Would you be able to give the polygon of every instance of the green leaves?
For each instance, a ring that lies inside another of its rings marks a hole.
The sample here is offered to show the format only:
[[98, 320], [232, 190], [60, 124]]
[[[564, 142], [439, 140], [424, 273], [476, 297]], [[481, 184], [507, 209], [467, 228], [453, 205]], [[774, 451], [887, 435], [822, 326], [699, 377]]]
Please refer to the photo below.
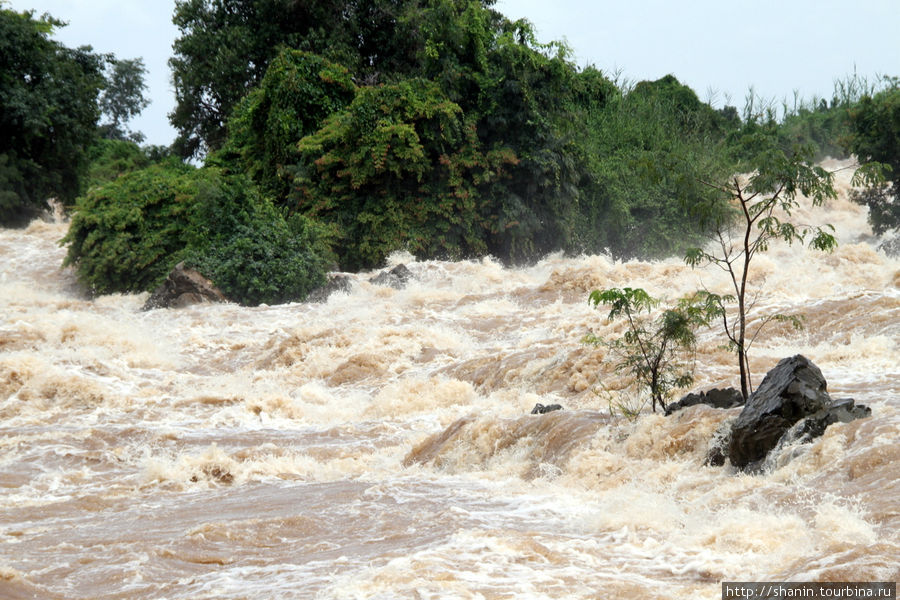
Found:
[[0, 6], [0, 178], [4, 184], [0, 202], [0, 224], [26, 221], [45, 206], [48, 199], [52, 196], [69, 205], [82, 190], [89, 147], [97, 137], [96, 123], [98, 118], [97, 95], [103, 84], [101, 57], [84, 48], [72, 50], [49, 38], [52, 28], [62, 24], [50, 18], [34, 19], [32, 12], [18, 13]]
[[664, 410], [672, 391], [689, 386], [693, 381], [689, 358], [696, 345], [696, 328], [708, 326], [710, 321], [723, 313], [720, 297], [705, 293], [699, 293], [680, 299], [676, 307], [665, 310], [654, 319], [649, 317], [660, 304], [659, 300], [652, 298], [644, 289], [627, 287], [592, 291], [588, 301], [596, 307], [604, 305], [610, 308], [607, 319], [625, 318], [629, 326], [620, 339], [604, 340], [591, 334], [585, 338], [585, 342], [605, 345], [616, 354], [616, 369], [629, 372], [641, 386], [646, 387], [651, 397], [654, 412], [657, 404]]
[[483, 192], [486, 185], [500, 177], [514, 158], [504, 150], [484, 152], [472, 126], [456, 103], [450, 101], [434, 83], [417, 78], [386, 86], [362, 88], [346, 109], [331, 116], [319, 131], [299, 141], [300, 163], [295, 169], [293, 184], [299, 211], [338, 228], [343, 236], [338, 242], [338, 251], [343, 268], [354, 269], [379, 266], [390, 252], [403, 248], [419, 256], [438, 256], [458, 258], [486, 252], [485, 238], [489, 223]]
[[74, 265], [80, 279], [96, 294], [148, 291], [156, 287], [179, 261], [184, 260], [210, 278], [229, 298], [242, 304], [279, 303], [304, 299], [311, 290], [324, 283], [327, 266], [332, 261], [326, 228], [300, 216], [286, 217], [244, 176], [224, 176], [214, 168], [194, 169], [178, 162], [156, 165], [122, 175], [78, 199], [70, 228], [62, 243], [69, 245], [64, 265]]
[[630, 315], [634, 313], [649, 312], [659, 304], [658, 300], [652, 298], [641, 288], [627, 288], [621, 289], [616, 288], [604, 290], [594, 290], [589, 296], [589, 302], [596, 307], [602, 304], [610, 306], [611, 310], [607, 318], [611, 320], [623, 314]]
[[854, 201], [869, 207], [869, 221], [877, 235], [900, 227], [900, 79], [889, 80], [889, 87], [878, 94], [864, 97], [859, 104], [850, 111], [851, 129], [850, 147], [862, 164], [855, 174], [853, 184], [865, 186], [863, 190], [854, 194]]

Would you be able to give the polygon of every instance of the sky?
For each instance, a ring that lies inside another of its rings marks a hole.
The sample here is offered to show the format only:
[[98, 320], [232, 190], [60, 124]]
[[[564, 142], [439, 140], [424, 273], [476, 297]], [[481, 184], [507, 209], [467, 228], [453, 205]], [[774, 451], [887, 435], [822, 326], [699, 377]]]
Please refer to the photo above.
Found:
[[[592, 64], [610, 76], [633, 82], [672, 74], [695, 90], [700, 98], [719, 107], [727, 103], [741, 108], [750, 86], [763, 99], [792, 101], [795, 91], [802, 98], [831, 97], [835, 81], [856, 73], [873, 81], [879, 75], [900, 76], [900, 0], [617, 0], [498, 0], [494, 7], [511, 19], [526, 18], [536, 26], [538, 41], [564, 40], [573, 51], [573, 60], [580, 66]], [[6, 0], [6, 7], [49, 14], [70, 24], [56, 32], [56, 38], [69, 47], [89, 45], [99, 52], [110, 52], [122, 59], [142, 57], [147, 68], [150, 104], [130, 125], [131, 129], [144, 132], [148, 144], [170, 144], [176, 135], [166, 116], [174, 109], [174, 91], [167, 62], [178, 31], [170, 22], [175, 0]]]

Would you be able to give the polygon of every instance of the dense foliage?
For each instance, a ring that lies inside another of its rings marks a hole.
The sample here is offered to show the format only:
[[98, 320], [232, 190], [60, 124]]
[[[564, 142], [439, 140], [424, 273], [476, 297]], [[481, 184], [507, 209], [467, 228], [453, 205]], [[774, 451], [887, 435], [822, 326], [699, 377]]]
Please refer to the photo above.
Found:
[[355, 269], [380, 265], [391, 251], [403, 248], [419, 256], [462, 257], [486, 253], [485, 237], [491, 222], [484, 200], [484, 188], [501, 177], [505, 166], [515, 160], [507, 151], [482, 152], [473, 126], [466, 121], [459, 106], [447, 99], [433, 82], [413, 79], [395, 85], [363, 88], [347, 109], [331, 117], [317, 134], [302, 139], [299, 148], [304, 161], [295, 180], [298, 191], [299, 210], [332, 225], [341, 233], [338, 250], [343, 268]]
[[880, 234], [892, 229], [900, 229], [900, 81], [894, 79], [889, 88], [871, 97], [866, 97], [851, 111], [852, 133], [850, 146], [861, 162], [866, 163], [875, 161], [889, 167], [888, 181], [864, 189], [856, 195], [855, 199], [869, 207], [869, 219], [875, 232]]
[[298, 140], [317, 131], [329, 115], [343, 108], [353, 100], [356, 90], [347, 69], [317, 55], [295, 50], [283, 50], [272, 62], [259, 86], [253, 88], [237, 106], [229, 123], [230, 135], [224, 149], [216, 160], [224, 165], [235, 165], [243, 172], [251, 176], [263, 189], [277, 197], [284, 198], [289, 194], [290, 179], [285, 171], [286, 167], [296, 162], [296, 147]]
[[31, 12], [20, 13], [0, 7], [0, 224], [23, 222], [45, 207], [48, 199], [54, 197], [68, 205], [82, 191], [84, 174], [88, 166], [88, 149], [97, 137], [96, 123], [100, 114], [97, 101], [98, 94], [103, 85], [103, 58], [91, 52], [89, 48], [69, 49], [50, 38], [53, 28], [62, 24], [48, 17], [36, 19]]
[[189, 166], [172, 167], [157, 165], [126, 174], [103, 186], [94, 188], [78, 199], [68, 233], [62, 241], [69, 246], [64, 265], [75, 265], [80, 279], [96, 294], [150, 290], [161, 283], [173, 266], [182, 260], [193, 232], [189, 224], [196, 221], [194, 200], [201, 175]]
[[231, 299], [245, 305], [272, 304], [303, 300], [311, 291], [326, 283], [326, 272], [332, 261], [327, 232], [322, 226], [300, 215], [286, 217], [246, 177], [239, 176], [202, 180], [195, 200], [198, 220], [186, 261], [208, 277]]
[[489, 13], [491, 20], [500, 16], [484, 10], [495, 0], [364, 0], [318, 0], [314, 2], [291, 0], [177, 0], [173, 21], [182, 34], [174, 43], [174, 57], [170, 60], [175, 86], [177, 105], [170, 117], [179, 134], [174, 146], [184, 156], [199, 156], [222, 147], [226, 139], [226, 124], [233, 110], [248, 91], [260, 83], [270, 63], [282, 47], [312, 52], [344, 65], [359, 83], [392, 82], [395, 73], [405, 76], [427, 75], [421, 71], [421, 61], [436, 51], [444, 53], [460, 40], [433, 41], [430, 34], [434, 28], [456, 27], [459, 21], [452, 17], [461, 13], [480, 19]]
[[723, 140], [737, 125], [727, 112], [715, 111], [698, 100], [694, 92], [669, 75], [657, 81], [640, 83], [629, 93], [613, 97], [603, 110], [595, 112], [589, 119], [588, 153], [591, 158], [591, 180], [588, 189], [590, 202], [583, 205], [580, 242], [583, 249], [592, 252], [607, 252], [618, 258], [652, 258], [670, 255], [696, 243], [708, 229], [694, 214], [693, 207], [702, 206], [708, 211], [722, 203], [715, 190], [703, 184], [706, 179], [732, 172], [733, 162], [723, 155]]
[[322, 229], [299, 216], [287, 219], [243, 176], [224, 177], [215, 169], [198, 169], [169, 162], [130, 172], [102, 186], [93, 188], [77, 202], [69, 231], [63, 241], [69, 246], [65, 264], [74, 266], [80, 278], [95, 294], [148, 291], [160, 284], [176, 263], [185, 260], [197, 266], [232, 299], [245, 304], [272, 303], [303, 299], [313, 289], [323, 283], [330, 256]]

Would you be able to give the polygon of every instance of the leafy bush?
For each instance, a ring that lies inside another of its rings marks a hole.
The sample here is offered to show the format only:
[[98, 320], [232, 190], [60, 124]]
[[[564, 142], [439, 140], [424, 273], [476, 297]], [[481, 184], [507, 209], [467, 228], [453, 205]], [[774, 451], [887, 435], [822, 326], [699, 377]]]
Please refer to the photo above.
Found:
[[324, 229], [302, 217], [284, 218], [268, 199], [262, 196], [254, 184], [243, 176], [226, 177], [214, 169], [195, 169], [178, 163], [153, 166], [127, 174], [92, 190], [78, 199], [69, 232], [61, 242], [69, 245], [64, 265], [74, 265], [79, 277], [95, 294], [148, 291], [158, 286], [176, 264], [183, 259], [194, 265], [222, 289], [229, 298], [243, 304], [273, 303], [304, 299], [308, 292], [323, 283], [330, 258]]
[[245, 305], [274, 304], [305, 299], [309, 292], [326, 283], [326, 272], [332, 258], [326, 228], [305, 217], [296, 214], [287, 218], [245, 177], [232, 177], [227, 180], [218, 180], [202, 183], [197, 196], [198, 212], [201, 224], [187, 262], [208, 277], [231, 299]]
[[698, 327], [708, 326], [711, 319], [722, 314], [719, 306], [709, 300], [708, 296], [700, 294], [682, 299], [677, 307], [665, 310], [652, 320], [648, 316], [661, 304], [640, 288], [615, 289], [595, 290], [589, 295], [589, 302], [596, 307], [602, 304], [611, 307], [607, 320], [623, 317], [627, 320], [627, 330], [621, 338], [613, 340], [604, 340], [593, 335], [586, 336], [586, 341], [595, 344], [603, 344], [609, 347], [617, 357], [616, 369], [629, 372], [650, 394], [654, 412], [658, 404], [664, 411], [672, 390], [689, 386], [694, 381], [689, 356], [693, 352], [696, 342], [695, 332]]
[[459, 106], [446, 98], [436, 84], [419, 79], [378, 87], [362, 88], [350, 106], [329, 118], [323, 128], [299, 142], [302, 163], [298, 166], [294, 182], [300, 211], [335, 227], [341, 236], [338, 242], [340, 261], [346, 270], [379, 266], [390, 252], [403, 248], [420, 257], [458, 258], [487, 251], [484, 240], [488, 225], [481, 187], [501, 177], [504, 166], [515, 160], [507, 150], [483, 152], [471, 124], [466, 121]]
[[102, 186], [93, 188], [77, 200], [69, 231], [62, 241], [69, 246], [63, 266], [74, 265], [80, 279], [96, 294], [153, 290], [182, 258], [191, 234], [191, 224], [195, 222], [194, 203], [198, 181], [205, 173], [186, 166], [157, 165], [129, 173]]

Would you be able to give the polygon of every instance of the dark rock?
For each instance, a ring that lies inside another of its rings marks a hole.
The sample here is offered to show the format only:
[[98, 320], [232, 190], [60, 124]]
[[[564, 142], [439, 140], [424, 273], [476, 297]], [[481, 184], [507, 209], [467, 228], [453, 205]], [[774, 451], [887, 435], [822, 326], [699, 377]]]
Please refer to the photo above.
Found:
[[338, 292], [350, 294], [352, 287], [352, 280], [348, 275], [340, 274], [330, 274], [326, 284], [312, 291], [307, 297], [306, 301], [321, 303], [326, 302], [329, 296], [334, 293]]
[[533, 409], [532, 408], [531, 414], [544, 414], [555, 411], [561, 410], [564, 408], [558, 404], [545, 405], [537, 403]]
[[677, 402], [669, 404], [666, 409], [665, 413], [666, 417], [683, 408], [700, 404], [708, 405], [715, 408], [724, 409], [732, 408], [743, 405], [743, 398], [739, 390], [733, 388], [719, 389], [715, 388], [706, 392], [692, 393], [686, 395]]
[[406, 286], [408, 282], [413, 276], [411, 271], [402, 263], [392, 269], [383, 271], [369, 280], [373, 285], [388, 286], [397, 289], [402, 289]]
[[143, 311], [158, 308], [179, 308], [200, 303], [219, 303], [228, 301], [224, 294], [208, 279], [196, 270], [187, 267], [182, 262], [177, 264], [169, 274], [166, 279], [152, 294], [143, 307]]
[[796, 440], [806, 435], [807, 440], [822, 434], [829, 424], [871, 414], [866, 407], [854, 407], [852, 400], [833, 401], [827, 392], [827, 384], [820, 370], [805, 357], [799, 355], [783, 359], [767, 374], [758, 388], [749, 398], [743, 410], [732, 425], [727, 455], [732, 464], [740, 469], [752, 468], [762, 462], [770, 451], [778, 446], [793, 427], [800, 422], [806, 422], [798, 427]]
[[871, 409], [863, 405], [855, 405], [855, 401], [850, 398], [834, 400], [831, 405], [799, 421], [786, 432], [779, 442], [779, 446], [797, 442], [801, 443], [808, 442], [817, 437], [822, 436], [828, 426], [837, 422], [848, 423], [854, 420], [871, 416]]

